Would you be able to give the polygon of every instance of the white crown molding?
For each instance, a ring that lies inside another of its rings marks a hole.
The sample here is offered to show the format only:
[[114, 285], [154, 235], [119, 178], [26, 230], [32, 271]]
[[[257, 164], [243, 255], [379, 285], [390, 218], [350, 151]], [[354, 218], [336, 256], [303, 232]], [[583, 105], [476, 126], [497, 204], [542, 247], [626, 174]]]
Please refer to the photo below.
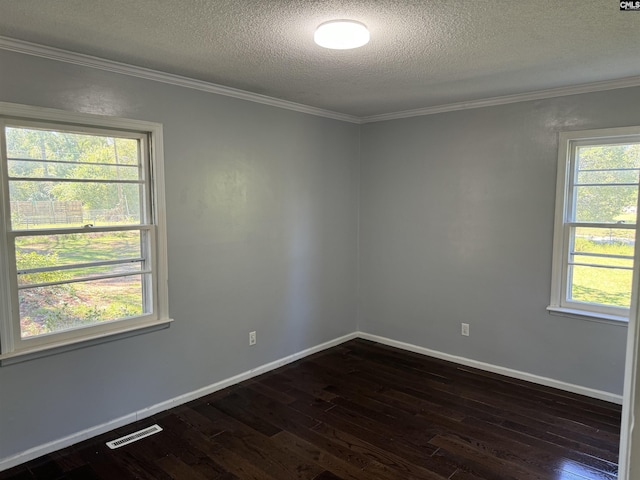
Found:
[[321, 117], [359, 124], [360, 120], [358, 117], [331, 111], [250, 92], [177, 75], [118, 62], [47, 46], [0, 36], [0, 49], [30, 55], [77, 65], [174, 85], [253, 102]]
[[584, 84], [488, 98], [440, 105], [376, 115], [360, 117], [332, 111], [280, 99], [177, 75], [109, 60], [52, 47], [0, 36], [0, 49], [112, 72], [235, 98], [317, 116], [358, 124], [371, 123], [471, 109], [566, 96], [640, 86], [640, 76], [635, 76]]
[[514, 103], [588, 93], [640, 86], [640, 76], [632, 76], [618, 79], [591, 83], [529, 92], [454, 103], [377, 115], [360, 117], [360, 124], [369, 123], [443, 113], [455, 111], [502, 105]]

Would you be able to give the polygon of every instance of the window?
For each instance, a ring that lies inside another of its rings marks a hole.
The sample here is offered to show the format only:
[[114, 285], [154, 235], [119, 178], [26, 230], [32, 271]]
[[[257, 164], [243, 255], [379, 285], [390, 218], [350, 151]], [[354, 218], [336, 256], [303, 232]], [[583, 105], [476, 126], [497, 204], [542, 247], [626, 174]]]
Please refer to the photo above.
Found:
[[0, 104], [1, 191], [2, 195], [1, 224], [0, 299], [5, 307], [0, 310], [2, 359], [155, 326], [168, 324], [161, 138], [161, 125], [151, 123]]
[[640, 127], [561, 133], [560, 137], [554, 242], [553, 273], [550, 311], [593, 317], [609, 320], [627, 320], [629, 313], [633, 277], [640, 164]]

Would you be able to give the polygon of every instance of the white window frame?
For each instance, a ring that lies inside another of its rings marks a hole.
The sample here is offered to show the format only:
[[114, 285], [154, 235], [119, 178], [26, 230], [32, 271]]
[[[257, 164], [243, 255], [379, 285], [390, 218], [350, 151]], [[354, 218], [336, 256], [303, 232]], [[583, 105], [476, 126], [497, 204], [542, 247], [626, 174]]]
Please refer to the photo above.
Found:
[[[146, 225], [141, 228], [148, 231], [151, 238], [151, 252], [149, 258], [152, 265], [151, 284], [145, 288], [151, 314], [50, 334], [24, 339], [20, 337], [17, 299], [17, 277], [15, 269], [15, 254], [9, 242], [17, 235], [9, 231], [10, 209], [5, 167], [6, 161], [0, 161], [0, 365], [5, 365], [141, 333], [167, 327], [170, 323], [168, 304], [167, 254], [164, 183], [163, 128], [161, 124], [143, 121], [72, 112], [0, 102], [0, 127], [15, 125], [28, 127], [40, 124], [81, 132], [106, 134], [110, 131], [120, 135], [124, 130], [130, 138], [141, 139], [143, 154], [149, 161], [143, 161], [147, 195], [151, 197], [147, 203]], [[4, 156], [5, 146], [0, 144], [0, 153]]]
[[[588, 145], [604, 145], [618, 143], [631, 143], [640, 142], [640, 127], [624, 127], [607, 129], [564, 132], [559, 132], [559, 139], [557, 181], [552, 266], [551, 299], [547, 310], [551, 313], [599, 321], [627, 324], [629, 316], [629, 308], [597, 305], [568, 300], [568, 270], [571, 221], [570, 223], [575, 167], [575, 157], [576, 147]], [[637, 229], [630, 224], [629, 228]], [[634, 264], [634, 270], [639, 267]]]

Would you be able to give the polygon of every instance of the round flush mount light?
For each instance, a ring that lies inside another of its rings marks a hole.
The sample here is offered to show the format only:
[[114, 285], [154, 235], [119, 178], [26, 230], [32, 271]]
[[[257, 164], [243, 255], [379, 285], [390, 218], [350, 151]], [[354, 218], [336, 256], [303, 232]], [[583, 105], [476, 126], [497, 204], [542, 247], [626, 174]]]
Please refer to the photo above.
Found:
[[368, 29], [363, 23], [351, 20], [335, 20], [323, 23], [318, 26], [314, 35], [314, 41], [319, 45], [325, 48], [342, 50], [361, 47], [369, 42], [370, 36]]

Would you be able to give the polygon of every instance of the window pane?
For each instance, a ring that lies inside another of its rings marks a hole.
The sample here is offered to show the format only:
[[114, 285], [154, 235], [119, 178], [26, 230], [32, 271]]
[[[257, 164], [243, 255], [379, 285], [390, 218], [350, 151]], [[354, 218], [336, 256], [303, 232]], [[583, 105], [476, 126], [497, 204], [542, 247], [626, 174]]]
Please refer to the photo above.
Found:
[[[118, 184], [118, 180], [142, 182], [142, 169], [140, 143], [138, 139], [123, 138], [27, 128], [5, 127], [8, 162], [11, 223], [13, 229], [26, 229], [70, 226], [75, 227], [89, 223], [96, 225], [129, 224], [140, 223], [140, 200], [143, 195], [143, 184]], [[51, 180], [40, 181], [10, 180], [16, 178], [42, 178]]]
[[610, 257], [602, 256], [599, 254], [573, 254], [570, 259], [570, 263], [581, 264], [600, 265], [612, 267], [629, 268], [629, 269], [633, 268], [633, 259], [629, 259], [617, 257]]
[[578, 222], [611, 223], [626, 223], [635, 224], [636, 218], [638, 187], [622, 186], [586, 186], [582, 187], [578, 186], [575, 190], [576, 199], [575, 206], [574, 220]]
[[629, 308], [630, 304], [631, 296], [632, 270], [611, 269], [596, 267], [574, 266], [569, 266], [569, 276], [570, 280], [569, 293], [569, 300], [586, 303], [616, 307]]
[[576, 184], [611, 184], [638, 183], [640, 169], [627, 170], [598, 170], [578, 171]]
[[18, 274], [18, 285], [29, 285], [45, 283], [58, 282], [73, 281], [81, 279], [87, 279], [109, 275], [123, 275], [141, 271], [142, 261], [136, 262], [129, 262], [121, 264], [87, 267], [48, 271], [22, 274]]
[[573, 242], [571, 250], [577, 252], [598, 254], [617, 255], [633, 257], [634, 253], [635, 237], [635, 230], [618, 228], [614, 226], [609, 228], [574, 227]]
[[[134, 139], [108, 137], [99, 135], [92, 135], [49, 130], [43, 130], [24, 128], [6, 127], [7, 155], [9, 159], [25, 159], [70, 162], [105, 163], [112, 164], [139, 165], [139, 157], [138, 140]], [[51, 165], [47, 167], [59, 172], [71, 171], [80, 165]], [[35, 163], [29, 165], [26, 161], [23, 167], [34, 168], [43, 167]]]
[[574, 228], [569, 259], [571, 263], [577, 263], [627, 268], [629, 269], [593, 267], [578, 265], [569, 265], [569, 300], [585, 303], [615, 307], [629, 308], [630, 303], [633, 262], [635, 238], [635, 230], [617, 228], [613, 226], [609, 228], [598, 228], [578, 227]]
[[140, 199], [143, 186], [136, 184], [126, 184], [38, 181], [9, 181], [10, 197], [11, 225], [14, 230], [23, 229], [69, 227], [78, 227], [90, 223], [96, 226], [135, 224], [140, 224]]
[[143, 291], [143, 275], [136, 275], [111, 279], [74, 283], [72, 284], [24, 289], [19, 291], [21, 337], [25, 338], [77, 328], [140, 315], [144, 312]]
[[102, 261], [118, 260], [128, 258], [137, 258], [142, 256], [141, 247], [141, 233], [137, 231], [124, 231], [122, 232], [104, 232], [25, 236], [16, 238], [16, 265], [18, 270], [50, 267]]
[[640, 168], [640, 143], [631, 143], [627, 144], [582, 146], [577, 147], [577, 164], [578, 170], [597, 170], [610, 169], [633, 168]]
[[101, 180], [140, 180], [140, 170], [137, 165], [130, 166], [116, 165], [103, 165], [81, 164], [76, 166], [64, 163], [40, 162], [35, 162], [19, 160], [8, 160], [9, 177], [36, 178], [86, 179]]
[[623, 183], [637, 183], [640, 164], [640, 143], [623, 144], [583, 146], [576, 147], [576, 177], [573, 184], [590, 183], [604, 183], [612, 186], [579, 186], [575, 188], [575, 203], [573, 207], [573, 215], [574, 221], [582, 222], [611, 223], [622, 222], [636, 224], [638, 186], [614, 186]]

